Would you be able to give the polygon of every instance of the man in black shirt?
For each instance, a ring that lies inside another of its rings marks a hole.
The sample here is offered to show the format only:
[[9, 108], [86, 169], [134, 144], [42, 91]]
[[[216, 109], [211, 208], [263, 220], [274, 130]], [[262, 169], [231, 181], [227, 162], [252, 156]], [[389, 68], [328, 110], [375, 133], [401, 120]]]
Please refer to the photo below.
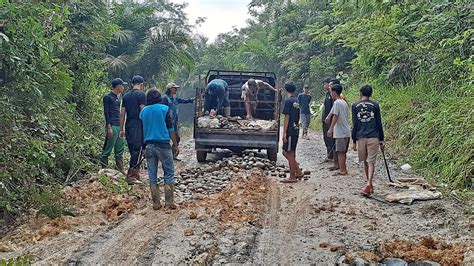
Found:
[[327, 157], [326, 162], [333, 160], [334, 156], [333, 150], [334, 144], [334, 139], [329, 137], [327, 133], [330, 127], [330, 124], [326, 123], [325, 121], [331, 110], [334, 102], [331, 96], [330, 89], [330, 84], [331, 80], [330, 78], [326, 78], [323, 82], [323, 87], [326, 91], [322, 113], [322, 119], [323, 137], [325, 145], [327, 149]]
[[288, 179], [280, 181], [286, 183], [292, 183], [297, 182], [297, 179], [303, 176], [303, 174], [296, 160], [296, 149], [298, 141], [299, 134], [299, 130], [300, 108], [298, 100], [295, 96], [296, 86], [293, 82], [285, 83], [285, 89], [287, 94], [287, 98], [283, 104], [283, 109], [282, 113], [285, 115], [284, 122], [282, 139], [283, 143], [283, 154], [289, 163], [290, 171], [290, 175]]
[[368, 183], [361, 193], [367, 195], [373, 194], [373, 182], [372, 182], [375, 170], [375, 163], [379, 148], [384, 149], [384, 135], [381, 118], [380, 108], [378, 103], [370, 100], [372, 93], [372, 88], [368, 85], [363, 85], [360, 90], [360, 94], [361, 100], [352, 105], [352, 117], [353, 127], [352, 132], [353, 150], [358, 152], [359, 161], [364, 163], [364, 171], [368, 181]]
[[128, 183], [132, 184], [139, 183], [140, 176], [139, 171], [143, 145], [143, 127], [142, 122], [139, 117], [140, 112], [144, 107], [146, 103], [146, 96], [144, 92], [144, 78], [140, 76], [133, 76], [132, 81], [133, 89], [125, 94], [123, 98], [123, 106], [122, 106], [120, 119], [121, 137], [126, 137], [130, 155], [130, 163], [126, 178]]
[[103, 97], [103, 104], [104, 110], [106, 138], [104, 144], [100, 162], [102, 167], [105, 168], [108, 166], [108, 159], [113, 149], [115, 157], [116, 167], [120, 172], [125, 173], [123, 163], [123, 154], [125, 143], [122, 138], [119, 137], [120, 133], [120, 110], [121, 100], [120, 95], [123, 93], [125, 84], [122, 79], [118, 78], [111, 81], [112, 89], [108, 94]]

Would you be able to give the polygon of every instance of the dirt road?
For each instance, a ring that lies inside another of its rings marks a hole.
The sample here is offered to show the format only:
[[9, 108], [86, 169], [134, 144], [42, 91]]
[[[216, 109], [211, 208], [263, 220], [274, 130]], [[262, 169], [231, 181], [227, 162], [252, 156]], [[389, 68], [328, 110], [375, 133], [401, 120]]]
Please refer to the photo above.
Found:
[[[100, 219], [94, 223], [86, 215], [54, 236], [48, 236], [39, 240], [22, 242], [18, 237], [22, 232], [3, 234], [2, 242], [10, 242], [9, 247], [0, 252], [0, 259], [27, 255], [33, 257], [35, 262], [41, 263], [110, 264], [215, 263], [302, 264], [336, 263], [342, 255], [364, 251], [382, 256], [380, 248], [384, 243], [403, 240], [417, 241], [424, 237], [430, 237], [450, 243], [461, 243], [468, 247], [472, 244], [472, 223], [457, 203], [450, 199], [416, 202], [412, 205], [392, 204], [362, 197], [359, 193], [366, 179], [361, 175], [354, 151], [348, 154], [349, 177], [333, 177], [327, 169], [330, 165], [322, 163], [324, 156], [324, 149], [320, 135], [312, 135], [310, 140], [301, 140], [297, 157], [303, 168], [312, 172], [311, 179], [294, 184], [281, 184], [276, 177], [263, 176], [259, 171], [250, 171], [244, 179], [241, 174], [234, 174], [232, 184], [224, 192], [185, 203], [176, 211], [151, 211], [147, 197], [143, 197], [135, 210], [121, 215], [118, 219], [110, 221]], [[385, 172], [380, 162], [376, 173], [375, 190], [380, 196], [396, 189], [387, 185]], [[196, 164], [191, 141], [186, 141], [181, 149], [183, 161], [179, 163], [178, 170]], [[393, 178], [404, 177], [408, 175], [395, 170], [394, 165], [392, 171]], [[216, 161], [229, 153], [222, 153], [209, 158]], [[284, 163], [284, 159], [279, 157], [279, 162]]]

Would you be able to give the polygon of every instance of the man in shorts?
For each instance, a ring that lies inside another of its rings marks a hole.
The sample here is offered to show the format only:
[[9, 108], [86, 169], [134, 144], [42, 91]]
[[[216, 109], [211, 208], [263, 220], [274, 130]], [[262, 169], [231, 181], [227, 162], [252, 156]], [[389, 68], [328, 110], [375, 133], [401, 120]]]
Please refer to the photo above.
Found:
[[331, 110], [330, 115], [332, 116], [331, 120], [331, 124], [328, 132], [328, 136], [334, 138], [335, 144], [335, 149], [337, 153], [337, 157], [339, 169], [334, 175], [336, 176], [339, 175], [343, 176], [347, 175], [346, 160], [346, 154], [348, 150], [350, 139], [351, 134], [351, 130], [349, 126], [349, 108], [346, 102], [341, 98], [341, 94], [343, 89], [341, 85], [336, 84], [331, 86], [331, 96], [334, 100], [334, 104]]
[[303, 174], [296, 160], [296, 149], [298, 141], [299, 134], [299, 130], [300, 108], [298, 100], [295, 95], [296, 86], [293, 82], [285, 83], [285, 88], [287, 96], [283, 104], [284, 123], [283, 130], [282, 138], [283, 144], [283, 154], [289, 163], [290, 170], [290, 174], [289, 178], [281, 181], [281, 182], [286, 183], [293, 183], [297, 182], [297, 179], [302, 177]]
[[257, 103], [258, 99], [257, 97], [259, 89], [270, 89], [276, 91], [274, 87], [267, 83], [261, 80], [250, 79], [245, 83], [243, 84], [242, 89], [242, 93], [241, 97], [244, 101], [247, 115], [246, 118], [249, 119], [253, 119], [253, 115], [254, 115], [257, 107], [258, 101]]
[[371, 85], [363, 85], [360, 90], [360, 96], [361, 100], [352, 105], [352, 119], [353, 127], [352, 132], [353, 150], [358, 152], [359, 161], [364, 163], [364, 171], [368, 182], [362, 193], [367, 196], [373, 193], [373, 180], [376, 158], [379, 151], [379, 145], [382, 150], [384, 149], [384, 133], [382, 125], [380, 108], [378, 103], [370, 100], [373, 91]]

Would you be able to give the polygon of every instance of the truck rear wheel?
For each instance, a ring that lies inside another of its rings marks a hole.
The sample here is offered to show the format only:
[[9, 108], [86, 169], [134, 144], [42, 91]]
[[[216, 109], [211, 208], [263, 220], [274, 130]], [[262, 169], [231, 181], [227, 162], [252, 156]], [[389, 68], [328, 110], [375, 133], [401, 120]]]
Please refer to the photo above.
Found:
[[204, 162], [206, 161], [207, 153], [206, 151], [196, 151], [196, 158], [198, 162]]
[[267, 149], [267, 153], [268, 159], [275, 162], [277, 161], [278, 149]]

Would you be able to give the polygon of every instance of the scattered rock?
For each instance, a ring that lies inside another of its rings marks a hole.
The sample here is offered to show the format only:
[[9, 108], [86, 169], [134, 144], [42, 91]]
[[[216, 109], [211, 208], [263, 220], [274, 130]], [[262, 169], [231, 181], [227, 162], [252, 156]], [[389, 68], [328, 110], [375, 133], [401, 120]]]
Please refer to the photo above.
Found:
[[406, 172], [410, 172], [411, 168], [412, 168], [410, 164], [405, 164], [401, 166], [402, 171]]
[[419, 262], [412, 262], [407, 265], [410, 266], [440, 266], [442, 265], [436, 262], [430, 261], [421, 261]]
[[340, 249], [336, 246], [331, 246], [330, 249], [331, 252], [336, 252]]
[[15, 251], [15, 247], [12, 243], [8, 242], [4, 242], [6, 243], [0, 243], [0, 252], [10, 252]]
[[421, 189], [411, 189], [413, 190], [402, 191], [397, 193], [393, 193], [386, 196], [386, 200], [390, 202], [398, 202], [409, 205], [413, 203], [413, 201], [418, 200], [433, 200], [438, 199], [442, 196], [442, 192], [434, 192], [429, 190]]
[[183, 201], [196, 198], [195, 194], [201, 194], [205, 195], [217, 193], [224, 191], [230, 183], [232, 176], [243, 171], [250, 170], [263, 170], [263, 174], [266, 176], [275, 176], [286, 177], [287, 167], [283, 166], [276, 166], [276, 163], [264, 158], [257, 157], [255, 153], [249, 151], [246, 156], [240, 157], [235, 155], [230, 158], [225, 158], [221, 160], [196, 167], [184, 169], [180, 172], [177, 183], [176, 189], [181, 196]]
[[408, 263], [404, 260], [397, 258], [387, 258], [382, 261], [382, 264], [385, 264], [387, 266], [408, 266]]
[[190, 219], [197, 219], [198, 218], [198, 214], [196, 212], [192, 211], [189, 216]]
[[320, 243], [319, 246], [321, 248], [326, 248], [330, 245], [328, 243], [324, 242], [322, 243]]
[[184, 235], [186, 236], [190, 236], [194, 235], [194, 231], [190, 228], [188, 228], [184, 230]]

